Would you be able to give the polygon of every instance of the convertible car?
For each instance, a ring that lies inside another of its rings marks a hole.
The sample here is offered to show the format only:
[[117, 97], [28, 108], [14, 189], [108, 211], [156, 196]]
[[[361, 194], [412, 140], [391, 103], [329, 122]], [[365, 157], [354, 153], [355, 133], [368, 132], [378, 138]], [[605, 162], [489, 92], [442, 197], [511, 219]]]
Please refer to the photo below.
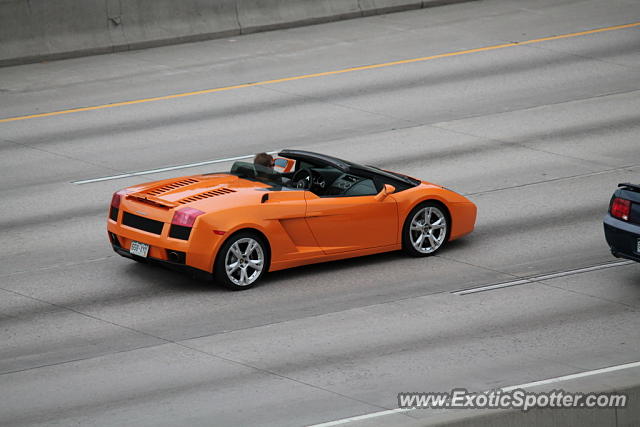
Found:
[[108, 218], [108, 234], [112, 247], [118, 254], [142, 262], [156, 262], [216, 281], [233, 290], [249, 289], [267, 272], [315, 263], [403, 249], [410, 256], [420, 257], [434, 254], [449, 242], [473, 231], [476, 217], [476, 206], [463, 196], [443, 187], [397, 173], [358, 164], [321, 154], [297, 150], [283, 150], [275, 158], [273, 168], [236, 161], [229, 172], [190, 176], [147, 183], [120, 190], [113, 195]]

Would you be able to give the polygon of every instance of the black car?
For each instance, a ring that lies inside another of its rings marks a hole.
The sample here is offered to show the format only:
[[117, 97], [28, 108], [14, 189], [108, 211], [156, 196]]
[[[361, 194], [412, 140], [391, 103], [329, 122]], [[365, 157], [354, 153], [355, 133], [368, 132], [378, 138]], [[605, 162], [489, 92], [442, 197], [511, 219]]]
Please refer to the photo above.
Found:
[[613, 195], [610, 202], [608, 214], [604, 217], [604, 230], [606, 239], [614, 256], [630, 259], [640, 262], [640, 185], [636, 185], [628, 183], [621, 183]]

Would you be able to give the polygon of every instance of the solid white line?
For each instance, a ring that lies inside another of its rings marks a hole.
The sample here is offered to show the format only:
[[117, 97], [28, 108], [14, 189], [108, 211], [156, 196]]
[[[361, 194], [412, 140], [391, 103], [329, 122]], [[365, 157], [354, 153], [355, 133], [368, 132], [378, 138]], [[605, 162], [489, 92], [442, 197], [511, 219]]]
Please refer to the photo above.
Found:
[[373, 413], [356, 416], [351, 417], [334, 421], [327, 422], [310, 426], [308, 427], [327, 427], [345, 424], [354, 421], [358, 421], [378, 417], [392, 414], [397, 413], [405, 412], [413, 410], [413, 408], [408, 409], [399, 408], [391, 410], [387, 410]]
[[[600, 374], [618, 371], [631, 368], [640, 367], [640, 361], [636, 361], [620, 365], [611, 366], [609, 367], [556, 377], [538, 381], [500, 388], [500, 390], [507, 392], [515, 390], [556, 383], [564, 381], [592, 376]], [[356, 416], [308, 426], [309, 427], [327, 427], [346, 424], [351, 422], [383, 416], [398, 413], [413, 411], [415, 408], [399, 409], [388, 410]]]
[[507, 282], [489, 285], [479, 287], [455, 291], [451, 293], [458, 295], [463, 295], [497, 289], [525, 284], [534, 283], [532, 280], [526, 279], [521, 279], [523, 280], [518, 280]]
[[[140, 171], [96, 178], [74, 181], [72, 183], [77, 185], [99, 182], [124, 178], [151, 174], [176, 170], [189, 168], [233, 161], [246, 159], [254, 157], [253, 153], [252, 155], [246, 155], [213, 160], [194, 163], [160, 168]], [[275, 154], [279, 151], [272, 151], [267, 154]]]
[[533, 280], [544, 280], [562, 277], [570, 275], [577, 274], [605, 269], [620, 266], [626, 265], [635, 263], [632, 261], [624, 260], [626, 261], [622, 261], [609, 263], [567, 271], [554, 273], [549, 274], [535, 277]]
[[624, 260], [626, 261], [621, 261], [595, 265], [593, 266], [569, 270], [548, 274], [530, 277], [507, 282], [471, 288], [455, 291], [450, 293], [460, 296], [497, 289], [526, 284], [530, 284], [545, 280], [557, 278], [599, 270], [631, 264], [635, 262]]
[[606, 373], [637, 367], [640, 367], [640, 361], [624, 364], [588, 371], [557, 377], [523, 384], [500, 388], [504, 391], [510, 391], [521, 388], [526, 388], [549, 384], [580, 378]]

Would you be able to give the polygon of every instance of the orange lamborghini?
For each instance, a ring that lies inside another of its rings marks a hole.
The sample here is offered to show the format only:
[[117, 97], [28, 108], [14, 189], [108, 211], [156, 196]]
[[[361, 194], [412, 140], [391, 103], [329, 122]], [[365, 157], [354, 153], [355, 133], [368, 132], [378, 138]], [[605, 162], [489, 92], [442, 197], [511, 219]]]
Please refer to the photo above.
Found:
[[411, 256], [419, 257], [434, 254], [449, 242], [473, 231], [477, 207], [465, 197], [443, 187], [400, 174], [358, 164], [321, 154], [297, 150], [283, 150], [276, 157], [272, 168], [236, 161], [229, 172], [204, 174], [146, 183], [121, 190], [113, 194], [108, 219], [108, 235], [113, 248], [120, 255], [143, 262], [157, 262], [215, 280], [233, 290], [249, 289], [267, 272], [308, 264], [402, 249]]

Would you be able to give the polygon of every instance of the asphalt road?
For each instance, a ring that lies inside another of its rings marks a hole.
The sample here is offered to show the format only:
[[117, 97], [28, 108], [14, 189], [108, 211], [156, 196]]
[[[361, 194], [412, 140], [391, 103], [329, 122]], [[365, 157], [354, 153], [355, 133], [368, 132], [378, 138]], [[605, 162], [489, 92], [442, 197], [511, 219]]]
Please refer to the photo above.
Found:
[[[400, 391], [447, 391], [457, 386], [477, 390], [517, 384], [640, 360], [640, 265], [629, 263], [542, 280], [534, 276], [615, 262], [604, 240], [601, 223], [612, 191], [620, 181], [640, 182], [640, 27], [608, 28], [640, 21], [640, 3], [634, 0], [512, 1], [487, 0], [213, 41], [0, 69], [0, 425], [251, 425], [302, 426], [395, 408]], [[413, 259], [394, 253], [276, 272], [251, 291], [235, 293], [163, 269], [137, 264], [112, 253], [105, 234], [107, 206], [114, 190], [142, 181], [229, 168], [228, 162], [79, 184], [73, 182], [246, 155], [283, 148], [309, 149], [422, 177], [467, 195], [480, 208], [476, 232], [428, 259]], [[535, 277], [527, 284], [463, 295], [453, 291], [522, 278]], [[71, 113], [67, 110], [134, 100], [145, 102]], [[167, 99], [152, 98], [213, 88], [226, 90]], [[334, 70], [385, 63], [382, 67], [327, 74]], [[390, 417], [389, 421], [428, 416], [415, 411]], [[530, 40], [536, 42], [484, 50], [480, 48]], [[539, 40], [599, 28], [605, 31]], [[42, 117], [27, 117], [58, 110], [66, 113]], [[268, 83], [236, 88], [230, 86], [254, 82]], [[421, 61], [388, 64], [417, 57]]]

